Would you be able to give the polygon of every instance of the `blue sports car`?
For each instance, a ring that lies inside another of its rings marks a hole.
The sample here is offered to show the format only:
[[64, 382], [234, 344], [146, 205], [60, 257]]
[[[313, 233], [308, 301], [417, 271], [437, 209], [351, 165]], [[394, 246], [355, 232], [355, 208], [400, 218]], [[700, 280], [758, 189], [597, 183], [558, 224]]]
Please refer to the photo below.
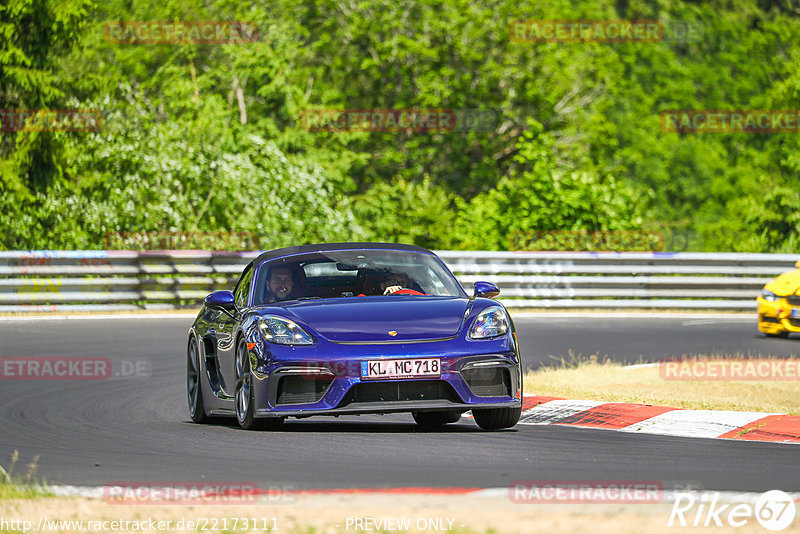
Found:
[[241, 428], [277, 428], [286, 418], [325, 415], [410, 412], [418, 425], [431, 428], [458, 421], [464, 412], [471, 410], [477, 425], [486, 430], [513, 427], [520, 418], [522, 381], [519, 351], [513, 323], [504, 306], [490, 299], [500, 293], [494, 284], [476, 281], [471, 298], [435, 253], [416, 246], [381, 243], [335, 243], [284, 248], [262, 253], [246, 266], [233, 292], [220, 290], [208, 296], [189, 332], [187, 343], [187, 390], [191, 419], [200, 424], [215, 417], [235, 415]]

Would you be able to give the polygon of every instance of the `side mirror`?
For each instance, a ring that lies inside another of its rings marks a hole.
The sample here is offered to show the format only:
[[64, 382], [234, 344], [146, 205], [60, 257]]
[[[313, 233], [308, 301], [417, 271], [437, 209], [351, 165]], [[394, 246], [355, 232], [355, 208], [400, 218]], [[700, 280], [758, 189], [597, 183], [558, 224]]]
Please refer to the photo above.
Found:
[[217, 291], [207, 296], [204, 300], [205, 305], [209, 308], [222, 310], [227, 312], [231, 312], [235, 310], [235, 302], [233, 293], [231, 291], [221, 290], [222, 291]]
[[799, 260], [795, 263], [795, 267], [799, 269], [800, 269], [800, 260]]
[[495, 284], [488, 282], [483, 281], [479, 281], [474, 283], [474, 297], [493, 298], [497, 296], [500, 292], [499, 288]]

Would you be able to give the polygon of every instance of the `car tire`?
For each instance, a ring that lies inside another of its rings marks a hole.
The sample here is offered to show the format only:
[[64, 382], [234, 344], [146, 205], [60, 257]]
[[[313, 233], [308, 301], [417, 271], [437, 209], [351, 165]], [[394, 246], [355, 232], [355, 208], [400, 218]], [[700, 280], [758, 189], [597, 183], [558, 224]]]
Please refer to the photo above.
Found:
[[480, 428], [487, 430], [495, 430], [513, 427], [519, 421], [521, 414], [521, 406], [514, 408], [498, 408], [473, 410], [474, 419]]
[[786, 331], [781, 331], [783, 332], [773, 333], [765, 333], [765, 336], [769, 337], [778, 338], [788, 338], [790, 334], [790, 332]]
[[435, 428], [443, 426], [450, 423], [454, 423], [460, 420], [462, 414], [461, 411], [455, 410], [448, 410], [446, 411], [422, 412], [412, 412], [412, 416], [417, 424], [418, 425], [423, 428]]
[[192, 335], [189, 341], [187, 349], [187, 394], [190, 416], [193, 422], [200, 424], [208, 423], [212, 418], [205, 413], [203, 397], [202, 380], [202, 368], [200, 362], [200, 356], [196, 337]]
[[235, 376], [235, 391], [234, 398], [236, 418], [241, 428], [248, 430], [274, 430], [282, 425], [283, 418], [277, 418], [259, 419], [255, 418], [254, 396], [252, 384], [252, 375], [250, 365], [250, 360], [245, 340], [241, 338], [237, 344]]

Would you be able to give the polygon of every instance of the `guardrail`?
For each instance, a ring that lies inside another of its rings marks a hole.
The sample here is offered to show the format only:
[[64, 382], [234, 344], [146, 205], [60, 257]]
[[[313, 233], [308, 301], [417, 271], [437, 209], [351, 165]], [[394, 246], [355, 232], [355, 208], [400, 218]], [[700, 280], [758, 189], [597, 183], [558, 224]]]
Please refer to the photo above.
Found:
[[[793, 269], [798, 256], [788, 254], [623, 252], [483, 252], [442, 251], [437, 252], [468, 290], [476, 280], [492, 281], [501, 288], [501, 301], [508, 307], [548, 308], [675, 308], [752, 310], [761, 287], [778, 274]], [[0, 312], [165, 309], [197, 307], [207, 294], [218, 289], [232, 289], [244, 265], [259, 253], [253, 252], [156, 251], [13, 251], [0, 253]]]

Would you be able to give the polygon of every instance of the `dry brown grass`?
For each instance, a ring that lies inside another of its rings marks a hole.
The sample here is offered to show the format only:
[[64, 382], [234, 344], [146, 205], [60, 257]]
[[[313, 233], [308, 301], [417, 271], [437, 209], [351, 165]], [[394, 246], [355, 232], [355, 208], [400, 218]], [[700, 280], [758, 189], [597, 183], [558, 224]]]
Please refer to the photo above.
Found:
[[791, 414], [800, 414], [800, 380], [745, 381], [715, 380], [667, 380], [662, 378], [659, 366], [628, 367], [612, 362], [600, 362], [595, 358], [579, 359], [525, 374], [524, 388], [527, 393], [573, 399], [639, 403], [680, 408], [771, 412]]

